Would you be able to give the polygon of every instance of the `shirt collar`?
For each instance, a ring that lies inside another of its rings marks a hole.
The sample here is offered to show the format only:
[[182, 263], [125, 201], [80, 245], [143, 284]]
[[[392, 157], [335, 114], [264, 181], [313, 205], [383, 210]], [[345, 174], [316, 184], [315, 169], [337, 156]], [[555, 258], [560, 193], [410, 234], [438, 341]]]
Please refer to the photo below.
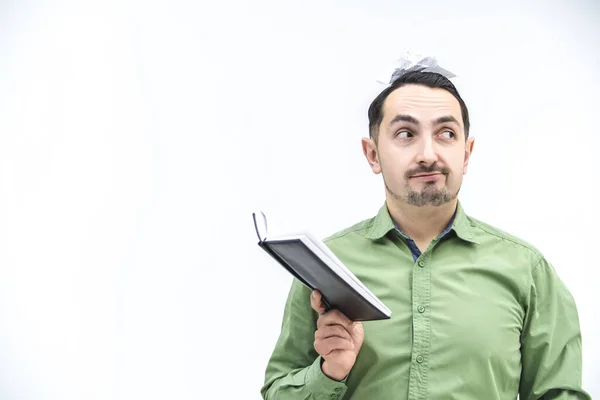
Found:
[[[373, 219], [370, 227], [367, 231], [365, 237], [369, 239], [376, 240], [380, 239], [392, 230], [396, 229], [395, 225], [389, 213], [386, 202], [384, 203], [379, 210], [377, 214]], [[460, 202], [458, 201], [456, 211], [449, 230], [453, 230], [459, 238], [465, 241], [478, 244], [478, 241], [474, 238], [473, 227]]]

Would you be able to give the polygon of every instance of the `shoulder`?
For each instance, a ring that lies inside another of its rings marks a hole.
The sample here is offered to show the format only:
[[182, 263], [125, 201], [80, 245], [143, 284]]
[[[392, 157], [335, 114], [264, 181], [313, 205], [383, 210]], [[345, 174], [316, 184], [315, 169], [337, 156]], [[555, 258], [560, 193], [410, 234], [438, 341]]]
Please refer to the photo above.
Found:
[[554, 296], [560, 296], [567, 301], [572, 301], [570, 292], [552, 264], [539, 248], [526, 240], [490, 224], [469, 216], [469, 220], [475, 237], [479, 240], [480, 244], [486, 248], [485, 253], [490, 254], [497, 260], [503, 259], [502, 265], [512, 265], [513, 278], [521, 280], [521, 295], [523, 299], [527, 299], [535, 292], [553, 293]]
[[339, 243], [344, 243], [359, 240], [365, 240], [366, 236], [371, 230], [375, 223], [375, 216], [370, 218], [364, 219], [354, 223], [351, 225], [331, 233], [322, 240], [328, 245], [333, 245]]
[[498, 246], [498, 250], [504, 250], [514, 252], [531, 257], [535, 264], [539, 263], [544, 257], [541, 251], [534, 245], [530, 242], [520, 237], [499, 228], [476, 218], [467, 216], [473, 231], [473, 235], [484, 245]]

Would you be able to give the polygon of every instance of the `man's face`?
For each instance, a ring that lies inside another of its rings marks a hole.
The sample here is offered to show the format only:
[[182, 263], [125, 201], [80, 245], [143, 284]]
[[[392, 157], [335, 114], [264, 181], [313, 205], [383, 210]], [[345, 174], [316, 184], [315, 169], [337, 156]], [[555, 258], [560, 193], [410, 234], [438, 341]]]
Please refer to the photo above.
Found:
[[434, 89], [420, 85], [407, 85], [393, 91], [387, 98], [383, 107], [383, 119], [379, 129], [377, 144], [372, 140], [365, 139], [362, 147], [374, 173], [382, 173], [388, 193], [397, 200], [416, 206], [439, 206], [453, 200], [457, 197], [473, 146], [472, 137], [466, 141], [461, 113], [460, 104], [452, 94], [442, 89]]

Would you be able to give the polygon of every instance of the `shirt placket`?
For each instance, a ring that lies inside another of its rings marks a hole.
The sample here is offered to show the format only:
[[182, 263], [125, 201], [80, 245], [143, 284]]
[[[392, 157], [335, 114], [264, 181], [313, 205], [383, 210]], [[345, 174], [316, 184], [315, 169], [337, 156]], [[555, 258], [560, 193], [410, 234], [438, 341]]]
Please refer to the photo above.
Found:
[[412, 291], [412, 313], [413, 337], [410, 372], [409, 379], [409, 400], [416, 400], [426, 399], [427, 393], [429, 365], [430, 337], [430, 314], [429, 309], [431, 302], [430, 279], [431, 268], [430, 267], [430, 253], [426, 252], [419, 257], [416, 261], [413, 268]]

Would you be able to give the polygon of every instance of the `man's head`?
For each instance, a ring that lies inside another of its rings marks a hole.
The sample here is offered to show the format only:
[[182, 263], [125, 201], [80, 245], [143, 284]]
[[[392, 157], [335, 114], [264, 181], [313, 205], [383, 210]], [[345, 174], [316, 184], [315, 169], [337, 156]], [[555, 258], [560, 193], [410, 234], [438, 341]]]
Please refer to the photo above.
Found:
[[376, 97], [369, 109], [369, 139], [363, 139], [363, 150], [374, 173], [382, 173], [387, 192], [395, 199], [414, 206], [439, 206], [454, 200], [459, 192], [473, 146], [474, 140], [469, 137], [469, 117], [467, 107], [453, 84], [442, 75], [430, 72], [413, 71], [403, 75]]

